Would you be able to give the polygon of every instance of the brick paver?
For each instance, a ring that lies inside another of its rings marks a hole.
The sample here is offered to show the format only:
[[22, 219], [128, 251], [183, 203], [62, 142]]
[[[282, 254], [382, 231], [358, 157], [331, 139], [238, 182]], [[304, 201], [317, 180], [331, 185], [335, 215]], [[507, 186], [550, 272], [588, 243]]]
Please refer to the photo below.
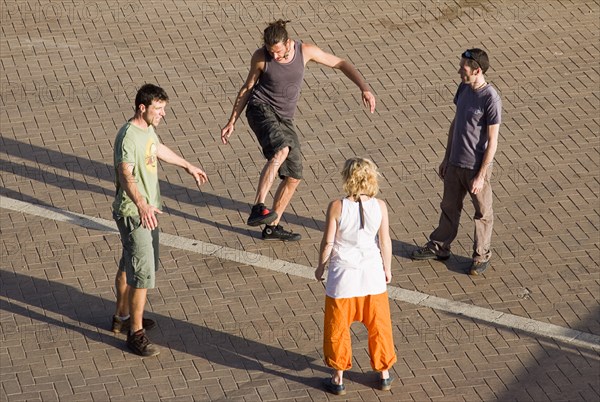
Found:
[[[172, 97], [166, 121], [158, 130], [163, 141], [207, 170], [211, 182], [198, 191], [181, 171], [165, 166], [160, 178], [167, 213], [161, 216], [162, 231], [309, 266], [315, 265], [327, 201], [340, 195], [338, 170], [346, 157], [360, 154], [373, 158], [382, 170], [382, 197], [389, 202], [395, 262], [393, 285], [599, 335], [599, 217], [598, 213], [599, 7], [598, 1], [347, 1], [225, 2], [109, 0], [95, 1], [2, 0], [0, 47], [1, 195], [110, 220], [112, 196], [112, 142], [117, 129], [130, 114], [133, 95], [143, 80], [161, 84]], [[317, 382], [327, 371], [320, 358], [323, 286], [304, 279], [165, 247], [157, 289], [150, 294], [148, 307], [160, 325], [151, 338], [164, 348], [159, 358], [142, 360], [123, 350], [122, 340], [105, 330], [114, 306], [112, 284], [119, 247], [116, 235], [3, 210], [0, 219], [2, 250], [0, 337], [1, 400], [319, 400], [325, 397]], [[600, 398], [598, 354], [418, 306], [395, 302], [392, 312], [399, 357], [394, 373], [400, 378], [391, 395], [371, 390], [365, 330], [354, 326], [356, 363], [349, 376], [349, 400], [595, 400]], [[244, 224], [263, 160], [243, 117], [238, 124], [230, 146], [219, 145], [219, 135], [265, 23], [280, 16], [291, 19], [292, 34], [352, 61], [367, 78], [379, 100], [375, 115], [363, 111], [357, 90], [342, 74], [313, 65], [308, 67], [296, 121], [303, 147], [306, 178], [283, 219], [305, 238], [300, 244], [265, 244]], [[472, 278], [460, 273], [469, 262], [472, 235], [471, 206], [467, 204], [453, 258], [446, 263], [409, 261], [410, 250], [423, 242], [438, 220], [441, 185], [434, 172], [443, 154], [457, 74], [458, 53], [477, 44], [489, 50], [493, 62], [488, 78], [503, 95], [504, 119], [494, 172], [495, 210], [493, 267], [484, 277]]]

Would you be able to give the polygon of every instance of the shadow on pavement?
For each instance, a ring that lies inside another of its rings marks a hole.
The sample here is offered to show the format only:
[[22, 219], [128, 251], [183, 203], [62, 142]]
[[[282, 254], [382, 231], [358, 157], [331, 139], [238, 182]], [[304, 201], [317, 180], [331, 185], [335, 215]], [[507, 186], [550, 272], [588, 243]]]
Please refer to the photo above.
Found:
[[[6, 172], [60, 188], [65, 188], [102, 194], [108, 197], [114, 197], [114, 190], [92, 183], [93, 180], [113, 182], [114, 178], [113, 167], [107, 164], [46, 148], [7, 138], [0, 138], [3, 143], [2, 151], [6, 154], [29, 160], [39, 165], [45, 165], [55, 169], [67, 171], [68, 175], [45, 170], [38, 167], [34, 167], [3, 160], [0, 161], [0, 171]], [[244, 215], [250, 212], [250, 204], [243, 202], [208, 193], [192, 187], [186, 187], [160, 180], [161, 191], [163, 198], [170, 198], [174, 200], [198, 207], [208, 206], [237, 211]], [[257, 235], [252, 230], [237, 228], [166, 207], [165, 212], [185, 219], [209, 225], [219, 229], [234, 232], [241, 235], [253, 237]], [[286, 213], [284, 218], [288, 223], [322, 231], [325, 225], [325, 221]], [[392, 247], [394, 255], [405, 258], [409, 258], [411, 252], [417, 246], [397, 240], [392, 240]], [[90, 178], [90, 182], [67, 176], [75, 174], [80, 174]], [[12, 198], [21, 199], [12, 195]]]
[[[157, 321], [157, 328], [150, 332], [150, 339], [159, 346], [205, 359], [212, 363], [228, 367], [262, 372], [320, 390], [320, 379], [329, 374], [329, 369], [322, 364], [319, 356], [311, 357], [262, 343], [243, 337], [151, 312], [150, 316]], [[32, 277], [0, 269], [0, 278], [2, 285], [0, 304], [1, 310], [83, 335], [86, 339], [124, 350], [127, 354], [124, 335], [115, 336], [109, 330], [110, 320], [116, 304], [100, 297], [84, 293], [75, 287], [57, 282]], [[318, 377], [307, 377], [295, 374], [306, 369], [324, 374]], [[44, 314], [22, 306], [22, 303], [50, 313]]]
[[[113, 335], [109, 328], [111, 317], [115, 308], [115, 303], [98, 296], [86, 294], [72, 286], [53, 281], [33, 277], [0, 269], [1, 290], [0, 309], [8, 313], [16, 314], [47, 325], [43, 328], [37, 327], [37, 342], [42, 343], [66, 338], [75, 341], [75, 333], [84, 336], [88, 349], [93, 347], [90, 343], [97, 342], [131, 353], [125, 348], [125, 335]], [[165, 348], [205, 359], [211, 363], [233, 368], [264, 373], [317, 389], [322, 391], [321, 380], [330, 374], [330, 369], [323, 364], [320, 356], [316, 350], [308, 356], [255, 341], [244, 335], [240, 336], [155, 313], [147, 314], [157, 321], [157, 328], [148, 333], [153, 343]], [[376, 385], [376, 374], [371, 372], [367, 373], [348, 371], [347, 379], [370, 388]], [[297, 373], [309, 369], [311, 373], [308, 377]], [[4, 334], [11, 333], [10, 328], [4, 325], [3, 330]], [[256, 374], [252, 374], [250, 384], [257, 379]], [[139, 358], [132, 354], [126, 358]], [[227, 397], [235, 397], [235, 391]], [[114, 365], [119, 365], [123, 361], [117, 361]], [[33, 310], [43, 309], [44, 313]], [[23, 303], [34, 308], [24, 307]], [[315, 348], [321, 346], [319, 341]], [[240, 389], [245, 386], [239, 383]], [[59, 329], [68, 334], [60, 333]]]
[[[599, 353], [600, 345], [597, 345], [595, 350], [589, 350], [578, 348], [561, 341], [546, 339], [537, 337], [538, 343], [514, 351], [514, 357], [506, 361], [511, 361], [510, 369], [515, 381], [505, 383], [505, 388], [501, 392], [496, 391], [496, 401], [502, 401], [596, 401], [600, 400], [600, 357]], [[584, 320], [598, 320], [600, 315], [600, 308], [596, 308], [594, 312], [587, 315]], [[512, 328], [507, 330], [520, 335], [520, 330]], [[520, 365], [520, 369], [515, 369], [516, 365]], [[524, 336], [532, 336], [525, 332]]]

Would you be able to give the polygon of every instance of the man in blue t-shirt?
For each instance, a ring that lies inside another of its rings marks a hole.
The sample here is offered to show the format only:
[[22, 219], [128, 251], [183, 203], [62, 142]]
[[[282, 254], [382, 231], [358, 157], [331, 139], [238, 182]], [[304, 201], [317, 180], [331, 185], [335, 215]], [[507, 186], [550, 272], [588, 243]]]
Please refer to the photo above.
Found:
[[470, 275], [479, 275], [488, 268], [491, 255], [490, 247], [493, 223], [492, 192], [490, 181], [493, 160], [497, 147], [502, 105], [499, 95], [493, 87], [486, 82], [484, 75], [489, 67], [488, 54], [483, 50], [475, 48], [466, 51], [462, 54], [458, 72], [462, 81], [457, 90], [454, 100], [456, 107], [456, 113], [450, 127], [445, 155], [439, 167], [439, 176], [444, 180], [444, 189], [439, 226], [431, 233], [428, 244], [412, 253], [412, 258], [417, 260], [436, 259], [444, 260], [450, 258], [450, 245], [457, 235], [464, 198], [468, 192], [471, 197], [475, 210], [474, 220], [475, 224], [473, 252], [473, 262], [469, 270]]

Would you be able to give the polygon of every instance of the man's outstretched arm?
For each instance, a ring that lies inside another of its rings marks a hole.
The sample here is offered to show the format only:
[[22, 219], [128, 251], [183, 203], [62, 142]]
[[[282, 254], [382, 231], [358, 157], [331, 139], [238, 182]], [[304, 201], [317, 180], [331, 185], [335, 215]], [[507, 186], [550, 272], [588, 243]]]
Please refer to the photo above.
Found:
[[371, 92], [370, 88], [356, 68], [351, 63], [332, 54], [327, 53], [313, 44], [303, 44], [303, 55], [304, 53], [306, 63], [311, 60], [323, 65], [333, 68], [338, 69], [344, 73], [354, 84], [358, 86], [362, 93], [363, 104], [369, 109], [372, 114], [375, 110], [376, 104], [375, 96]]
[[161, 160], [170, 164], [180, 167], [184, 168], [189, 174], [193, 176], [198, 186], [204, 183], [208, 180], [206, 173], [201, 169], [193, 165], [178, 155], [162, 143], [158, 145], [157, 152], [157, 157]]

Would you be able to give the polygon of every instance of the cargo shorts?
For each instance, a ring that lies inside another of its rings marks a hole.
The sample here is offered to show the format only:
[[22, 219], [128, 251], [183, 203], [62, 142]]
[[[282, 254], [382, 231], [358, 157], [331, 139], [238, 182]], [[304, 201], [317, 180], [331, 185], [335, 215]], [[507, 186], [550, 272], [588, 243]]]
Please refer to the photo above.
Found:
[[138, 289], [151, 289], [155, 287], [155, 274], [159, 266], [159, 231], [158, 227], [152, 230], [142, 227], [139, 216], [129, 216], [125, 217], [113, 216], [117, 224], [118, 229], [120, 233], [123, 250], [119, 265], [119, 270], [125, 272], [127, 284], [132, 287]]
[[289, 147], [289, 152], [287, 158], [282, 163], [278, 170], [278, 174], [281, 179], [288, 177], [298, 179], [302, 179], [302, 170], [303, 172], [301, 149], [298, 137], [292, 120], [279, 116], [272, 106], [251, 100], [247, 105], [246, 116], [249, 124], [261, 146], [264, 157], [268, 160], [272, 159], [277, 152], [286, 147]]

